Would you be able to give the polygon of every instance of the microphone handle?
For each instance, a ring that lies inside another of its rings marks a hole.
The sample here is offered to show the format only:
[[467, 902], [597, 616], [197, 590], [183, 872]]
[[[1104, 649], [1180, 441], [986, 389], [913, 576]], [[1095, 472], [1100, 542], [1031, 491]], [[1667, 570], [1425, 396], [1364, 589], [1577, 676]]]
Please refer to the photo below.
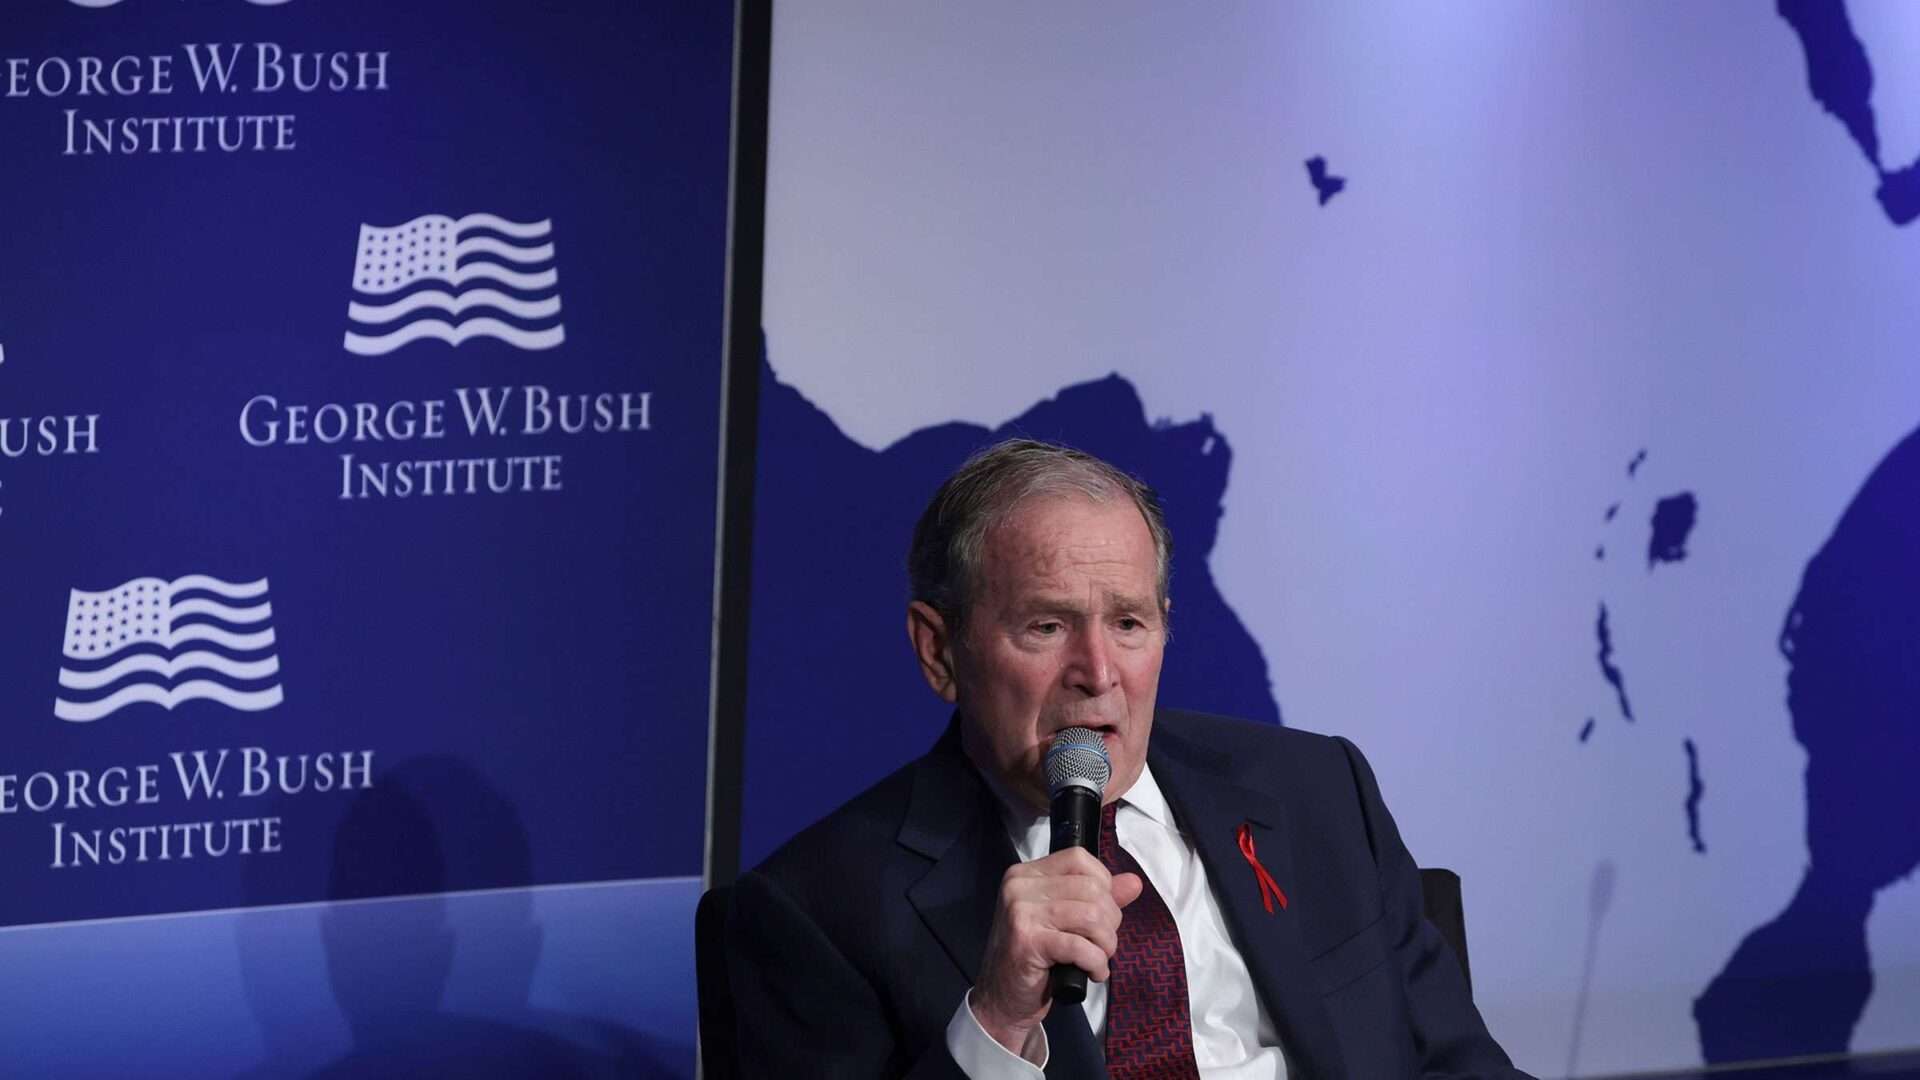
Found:
[[[1050, 799], [1050, 852], [1058, 852], [1073, 847], [1083, 848], [1096, 857], [1100, 858], [1100, 834], [1101, 794], [1089, 788], [1074, 785], [1063, 788]], [[1088, 978], [1087, 972], [1071, 964], [1055, 964], [1050, 972], [1051, 994], [1054, 1000], [1077, 1004], [1085, 1000]]]

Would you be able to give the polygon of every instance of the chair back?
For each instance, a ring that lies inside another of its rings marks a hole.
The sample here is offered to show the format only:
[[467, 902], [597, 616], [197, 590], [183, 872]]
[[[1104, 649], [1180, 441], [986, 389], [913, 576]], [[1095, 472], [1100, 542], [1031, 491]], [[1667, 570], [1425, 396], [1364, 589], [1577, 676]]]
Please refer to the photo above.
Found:
[[709, 889], [702, 897], [696, 909], [695, 931], [699, 1053], [702, 1077], [706, 1080], [736, 1080], [739, 1074], [735, 1032], [735, 1013], [728, 975], [725, 943], [731, 885], [720, 885]]
[[1460, 877], [1453, 871], [1441, 867], [1420, 870], [1425, 915], [1453, 951], [1470, 993], [1471, 984]]

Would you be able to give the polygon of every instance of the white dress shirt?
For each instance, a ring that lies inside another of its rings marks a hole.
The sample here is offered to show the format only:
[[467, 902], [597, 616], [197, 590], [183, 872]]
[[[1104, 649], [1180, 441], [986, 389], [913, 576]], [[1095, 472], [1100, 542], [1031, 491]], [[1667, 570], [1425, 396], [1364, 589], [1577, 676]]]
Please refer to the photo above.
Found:
[[[1169, 907], [1181, 940], [1191, 1008], [1195, 1056], [1200, 1075], [1208, 1080], [1281, 1080], [1287, 1075], [1276, 1030], [1253, 986], [1249, 970], [1233, 943], [1197, 852], [1180, 830], [1150, 770], [1143, 765], [1141, 775], [1120, 801], [1116, 819], [1116, 836]], [[964, 1073], [975, 1080], [999, 1077], [1040, 1079], [1049, 1053], [1043, 1029], [1039, 1029], [1039, 1067], [1002, 1046], [983, 1030], [964, 996], [946, 1030], [948, 1049]], [[1047, 855], [1050, 847], [1049, 817], [1015, 801], [989, 776], [988, 783], [998, 798], [1017, 857], [1026, 862]], [[1097, 1040], [1104, 1040], [1108, 990], [1106, 984], [1089, 981], [1083, 1008]]]

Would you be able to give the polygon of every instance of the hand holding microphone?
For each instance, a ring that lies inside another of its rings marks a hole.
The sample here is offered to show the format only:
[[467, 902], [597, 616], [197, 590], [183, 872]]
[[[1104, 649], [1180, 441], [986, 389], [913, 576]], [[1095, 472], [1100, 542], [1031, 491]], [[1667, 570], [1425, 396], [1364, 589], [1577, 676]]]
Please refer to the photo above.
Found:
[[1083, 728], [1070, 728], [1057, 733], [1044, 761], [1050, 798], [1051, 855], [1011, 867], [1003, 879], [983, 965], [969, 1003], [983, 1028], [1010, 1051], [1030, 1057], [1028, 1044], [1055, 999], [1076, 1004], [1084, 999], [1087, 980], [1106, 981], [1109, 959], [1117, 948], [1121, 909], [1139, 895], [1142, 887], [1137, 875], [1112, 876], [1098, 858], [1101, 806], [1111, 767], [1099, 733]]
[[[1100, 734], [1089, 729], [1076, 727], [1057, 732], [1044, 760], [1050, 805], [1050, 853], [1080, 848], [1100, 860], [1100, 821], [1104, 789], [1111, 776], [1111, 764]], [[1075, 1003], [1085, 1000], [1088, 970], [1060, 962], [1051, 971], [1051, 991], [1053, 999]]]

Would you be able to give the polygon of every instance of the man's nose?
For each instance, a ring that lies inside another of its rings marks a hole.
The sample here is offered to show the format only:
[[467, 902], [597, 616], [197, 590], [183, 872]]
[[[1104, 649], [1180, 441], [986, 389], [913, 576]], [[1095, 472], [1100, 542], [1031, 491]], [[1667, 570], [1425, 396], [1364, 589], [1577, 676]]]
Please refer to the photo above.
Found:
[[1110, 646], [1101, 627], [1092, 626], [1076, 636], [1065, 674], [1068, 686], [1089, 696], [1097, 697], [1106, 693], [1115, 686], [1117, 674], [1112, 661]]

